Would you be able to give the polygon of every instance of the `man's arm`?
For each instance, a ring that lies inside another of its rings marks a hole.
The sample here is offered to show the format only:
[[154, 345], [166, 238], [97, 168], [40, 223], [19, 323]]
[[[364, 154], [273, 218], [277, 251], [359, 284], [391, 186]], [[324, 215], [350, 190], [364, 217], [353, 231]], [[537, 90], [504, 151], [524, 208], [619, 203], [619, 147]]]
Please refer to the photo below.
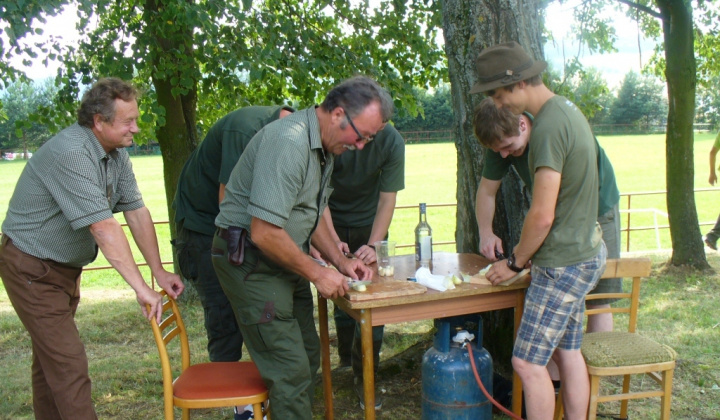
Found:
[[[322, 297], [333, 298], [344, 295], [348, 287], [345, 277], [341, 272], [353, 277], [368, 278], [371, 274], [370, 270], [359, 261], [346, 258], [339, 251], [330, 238], [327, 227], [324, 223], [320, 223], [313, 237], [313, 242], [318, 249], [330, 258], [340, 272], [329, 268], [321, 267], [300, 250], [284, 229], [253, 216], [250, 229], [253, 242], [261, 249], [263, 253], [287, 269], [307, 279], [314, 284]], [[316, 238], [318, 231], [323, 232]]]
[[[134, 260], [125, 234], [117, 220], [112, 217], [90, 225], [90, 231], [103, 254], [110, 263], [136, 293], [137, 300], [144, 315], [149, 319], [155, 318], [159, 323], [161, 318], [162, 297], [146, 284]], [[146, 304], [150, 305], [150, 312], [146, 308]]]
[[366, 264], [370, 264], [377, 261], [376, 251], [368, 245], [374, 244], [374, 242], [383, 240], [387, 235], [393, 216], [396, 203], [397, 192], [382, 192], [381, 190], [371, 233], [367, 245], [363, 245], [353, 253]]
[[[321, 219], [321, 224], [324, 223], [328, 229], [332, 239], [335, 243], [338, 249], [343, 253], [349, 253], [349, 247], [347, 243], [341, 241], [335, 229], [333, 224], [330, 210], [328, 206], [326, 206]], [[320, 251], [311, 245], [310, 250], [310, 256], [314, 258], [324, 260], [324, 258]]]
[[221, 183], [220, 183], [218, 195], [218, 203], [222, 203], [223, 200], [225, 195], [225, 184]]
[[[540, 167], [535, 174], [531, 206], [525, 219], [519, 243], [513, 251], [515, 255], [515, 265], [520, 268], [526, 265], [545, 240], [552, 226], [555, 216], [555, 210], [560, 187], [561, 173], [547, 167]], [[505, 261], [501, 261], [494, 264], [486, 276], [494, 285], [513, 277], [516, 273], [511, 270]]]
[[153, 275], [157, 280], [159, 286], [169, 294], [174, 300], [184, 291], [184, 285], [179, 275], [167, 271], [163, 266], [161, 261], [155, 228], [149, 211], [145, 206], [139, 209], [123, 212], [136, 244], [149, 266]]
[[709, 156], [710, 168], [710, 172], [709, 181], [710, 185], [714, 185], [717, 181], [716, 168], [716, 156], [718, 152], [719, 149], [714, 146], [711, 149]]
[[480, 241], [480, 251], [485, 257], [491, 261], [497, 260], [495, 253], [496, 249], [499, 253], [504, 253], [501, 240], [494, 233], [492, 229], [492, 225], [494, 217], [496, 198], [497, 192], [501, 184], [501, 180], [492, 180], [482, 177], [476, 195], [476, 218], [479, 229]]

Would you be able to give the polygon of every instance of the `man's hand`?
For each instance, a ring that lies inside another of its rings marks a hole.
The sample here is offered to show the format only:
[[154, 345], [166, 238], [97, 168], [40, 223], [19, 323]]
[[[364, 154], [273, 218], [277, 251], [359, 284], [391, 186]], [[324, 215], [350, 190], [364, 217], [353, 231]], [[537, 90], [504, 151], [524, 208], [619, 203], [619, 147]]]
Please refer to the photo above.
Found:
[[377, 261], [376, 251], [368, 245], [364, 245], [354, 252], [354, 255], [359, 259], [365, 264], [371, 264]]
[[309, 255], [313, 258], [324, 262], [327, 264], [327, 260], [326, 262], [322, 257], [322, 255], [319, 250], [317, 250], [314, 246], [310, 245]]
[[343, 242], [339, 240], [338, 240], [336, 241], [335, 241], [338, 248], [343, 255], [350, 253], [349, 245], [345, 242]]
[[331, 299], [343, 296], [349, 287], [346, 277], [335, 269], [329, 268], [322, 268], [320, 271], [320, 276], [317, 277], [312, 281], [321, 296], [327, 299]]
[[500, 238], [493, 234], [489, 234], [481, 237], [480, 251], [485, 257], [491, 261], [497, 261], [498, 259], [496, 256], [496, 251], [503, 255], [504, 253], [502, 246], [502, 242]]
[[[162, 296], [157, 292], [146, 286], [136, 292], [136, 298], [141, 308], [143, 315], [149, 320], [155, 318], [158, 325], [161, 321], [162, 317]], [[149, 311], [147, 306], [149, 306]]]
[[339, 271], [352, 279], [365, 280], [370, 280], [372, 277], [372, 273], [371, 269], [364, 264], [361, 259], [346, 259], [337, 267], [338, 271]]
[[164, 269], [157, 273], [153, 273], [157, 280], [158, 285], [171, 297], [175, 300], [183, 292], [185, 287], [183, 282], [179, 275], [169, 272]]
[[486, 279], [492, 283], [493, 285], [497, 285], [502, 282], [508, 280], [517, 274], [517, 273], [511, 270], [507, 265], [507, 260], [501, 260], [494, 263], [490, 269], [485, 275]]
[[715, 171], [713, 170], [710, 174], [709, 181], [710, 185], [714, 185], [717, 181], [717, 176]]

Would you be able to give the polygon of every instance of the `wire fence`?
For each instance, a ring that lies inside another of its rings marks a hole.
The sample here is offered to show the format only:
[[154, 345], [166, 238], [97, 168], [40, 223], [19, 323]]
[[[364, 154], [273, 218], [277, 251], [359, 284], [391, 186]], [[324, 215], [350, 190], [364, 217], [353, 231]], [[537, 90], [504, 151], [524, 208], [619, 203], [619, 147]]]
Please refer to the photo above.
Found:
[[[624, 193], [620, 195], [621, 231], [624, 252], [633, 252], [662, 251], [667, 249], [669, 230], [668, 215], [666, 209], [645, 206], [633, 208], [633, 203], [639, 202], [642, 197], [653, 197], [657, 200], [662, 198], [666, 195], [666, 191], [651, 191], [647, 192], [640, 192]], [[426, 208], [456, 208], [458, 203], [428, 203]], [[401, 205], [395, 207], [395, 212], [417, 212], [417, 205]], [[433, 242], [433, 247], [437, 247], [456, 244], [454, 240], [437, 240]], [[85, 271], [105, 270], [113, 267], [109, 265], [86, 266]], [[697, 193], [719, 192], [720, 188], [702, 188], [694, 190]], [[409, 248], [414, 247], [414, 243], [397, 243], [396, 248]], [[168, 265], [173, 264], [173, 256], [164, 256], [162, 263]], [[715, 220], [698, 223], [702, 226], [710, 226], [715, 224]], [[168, 225], [170, 221], [158, 221], [154, 225]], [[146, 262], [137, 262], [138, 266], [147, 266]]]

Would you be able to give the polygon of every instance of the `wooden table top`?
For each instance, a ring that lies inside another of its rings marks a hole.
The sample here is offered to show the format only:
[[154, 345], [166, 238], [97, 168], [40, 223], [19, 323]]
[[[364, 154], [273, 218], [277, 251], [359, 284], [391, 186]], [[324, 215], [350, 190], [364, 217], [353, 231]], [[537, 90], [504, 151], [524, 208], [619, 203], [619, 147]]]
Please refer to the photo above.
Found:
[[[453, 289], [442, 292], [430, 288], [425, 293], [406, 296], [401, 296], [359, 301], [350, 301], [343, 297], [334, 300], [342, 307], [349, 309], [364, 309], [456, 298], [458, 297], [509, 291], [527, 288], [530, 277], [529, 275], [509, 286], [494, 286], [466, 283], [459, 284]], [[458, 274], [462, 272], [473, 275], [488, 265], [490, 261], [477, 254], [437, 252], [433, 254], [433, 259], [430, 267], [432, 274], [443, 275]], [[401, 281], [407, 281], [407, 277], [413, 277], [419, 265], [412, 254], [393, 257], [394, 267], [394, 278], [380, 277], [377, 273], [377, 264], [370, 265], [373, 269], [373, 282], [385, 282], [389, 280]]]

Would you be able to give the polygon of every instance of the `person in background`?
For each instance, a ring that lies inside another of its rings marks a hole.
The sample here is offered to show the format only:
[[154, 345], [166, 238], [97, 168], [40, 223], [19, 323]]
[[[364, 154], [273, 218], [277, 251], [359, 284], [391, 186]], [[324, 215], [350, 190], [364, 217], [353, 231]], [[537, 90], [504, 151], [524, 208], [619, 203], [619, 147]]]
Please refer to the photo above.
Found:
[[97, 419], [92, 400], [87, 357], [74, 318], [80, 299], [81, 268], [96, 259], [98, 247], [110, 263], [133, 289], [144, 316], [160, 321], [162, 313], [162, 296], [147, 285], [136, 265], [125, 233], [112, 213], [123, 212], [134, 239], [158, 283], [173, 299], [182, 293], [184, 286], [179, 276], [165, 270], [161, 263], [154, 225], [137, 186], [126, 147], [131, 145], [138, 128], [137, 89], [118, 78], [104, 78], [97, 81], [83, 96], [76, 123], [60, 132], [43, 145], [27, 163], [18, 181], [2, 226], [2, 241], [0, 247], [0, 275], [11, 302], [32, 340], [32, 372], [33, 408], [36, 419]]
[[[720, 133], [719, 131], [714, 143], [709, 153], [710, 171], [709, 181], [710, 185], [714, 185], [717, 181], [716, 168], [716, 156], [720, 148]], [[707, 233], [704, 239], [706, 245], [713, 250], [717, 250], [717, 241], [720, 236], [720, 214], [717, 221], [712, 230]]]
[[[352, 153], [346, 153], [336, 157], [331, 183], [334, 190], [329, 202], [330, 217], [326, 214], [325, 220], [331, 220], [329, 226], [331, 233], [343, 252], [351, 252], [366, 264], [371, 264], [377, 261], [373, 242], [387, 240], [396, 202], [397, 192], [404, 188], [405, 143], [399, 132], [392, 125], [388, 124], [375, 137], [373, 141], [366, 144], [363, 150]], [[340, 359], [340, 366], [352, 366], [354, 378], [354, 389], [364, 410], [364, 402], [362, 372], [362, 352], [359, 323], [342, 310], [336, 307], [334, 313], [338, 342], [338, 351]], [[382, 344], [384, 326], [374, 326], [373, 331], [373, 343], [374, 369], [376, 374], [379, 364], [379, 356]], [[376, 393], [375, 407], [379, 410], [382, 406], [380, 394]]]
[[[210, 255], [213, 235], [215, 231], [215, 219], [219, 212], [219, 203], [224, 199], [224, 190], [232, 170], [250, 141], [259, 130], [269, 123], [291, 114], [295, 110], [284, 106], [251, 106], [234, 110], [222, 118], [211, 127], [201, 144], [197, 147], [183, 167], [172, 206], [175, 210], [176, 238], [173, 243], [179, 268], [183, 277], [194, 285], [203, 306], [205, 325], [208, 341], [207, 347], [210, 360], [214, 362], [237, 361], [241, 359], [243, 340], [230, 304], [221, 287], [213, 268]], [[235, 408], [235, 420], [243, 420], [252, 416], [251, 410]]]
[[[480, 52], [476, 62], [478, 81], [470, 93], [485, 93], [495, 104], [483, 101], [474, 118], [476, 136], [483, 145], [499, 153], [520, 157], [528, 147], [528, 166], [533, 189], [531, 206], [525, 218], [519, 242], [506, 260], [494, 263], [485, 276], [494, 285], [511, 278], [532, 262], [532, 280], [526, 294], [525, 307], [513, 349], [512, 366], [523, 381], [528, 419], [551, 419], [554, 412], [555, 397], [550, 376], [546, 367], [551, 358], [557, 363], [562, 381], [566, 419], [586, 419], [589, 396], [589, 384], [586, 365], [580, 351], [586, 294], [595, 287], [605, 267], [606, 252], [595, 217], [586, 217], [598, 214], [598, 170], [587, 170], [597, 166], [597, 148], [587, 120], [572, 102], [554, 94], [543, 84], [540, 74], [547, 66], [544, 61], [534, 61], [515, 41], [490, 47]], [[510, 134], [517, 132], [519, 113], [528, 112], [535, 116], [535, 124], [529, 142], [524, 144]]]
[[[268, 387], [271, 411], [274, 419], [310, 419], [315, 375], [320, 365], [320, 345], [313, 317], [313, 300], [310, 283], [314, 284], [319, 294], [327, 299], [343, 296], [348, 289], [348, 278], [365, 280], [371, 277], [371, 271], [361, 260], [346, 258], [336, 245], [325, 222], [320, 222], [332, 190], [329, 186], [335, 156], [351, 150], [361, 150], [386, 124], [393, 112], [393, 103], [387, 92], [371, 79], [359, 76], [347, 80], [334, 87], [319, 107], [310, 107], [266, 126], [256, 134], [231, 173], [216, 222], [217, 229], [212, 246], [212, 260], [221, 285], [232, 306], [247, 348]], [[311, 242], [338, 270], [322, 267], [307, 255]]]

